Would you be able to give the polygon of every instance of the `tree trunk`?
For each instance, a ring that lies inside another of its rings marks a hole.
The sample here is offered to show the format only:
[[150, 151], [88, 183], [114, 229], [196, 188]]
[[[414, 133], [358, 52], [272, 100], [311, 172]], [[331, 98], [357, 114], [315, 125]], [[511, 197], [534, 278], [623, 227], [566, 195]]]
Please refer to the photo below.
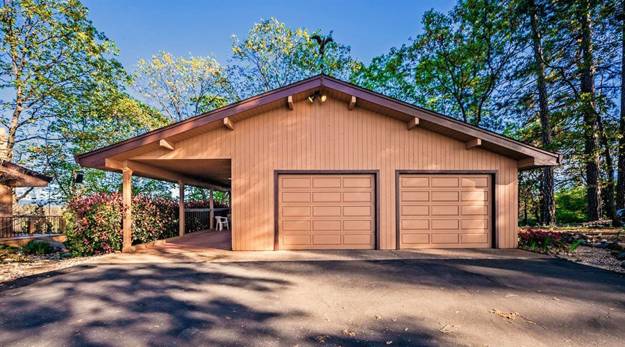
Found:
[[621, 69], [620, 120], [618, 150], [618, 179], [616, 189], [616, 209], [625, 209], [625, 1], [621, 1], [621, 24], [622, 28], [621, 47], [622, 52]]
[[601, 146], [602, 146], [605, 159], [606, 178], [605, 187], [602, 191], [603, 202], [606, 215], [616, 225], [616, 213], [614, 197], [614, 188], [615, 184], [614, 179], [614, 169], [613, 160], [611, 154], [609, 141], [606, 134], [601, 117], [597, 117]]
[[581, 104], [581, 111], [583, 115], [583, 122], [585, 143], [584, 143], [585, 167], [587, 190], [587, 216], [590, 221], [599, 220], [600, 198], [598, 183], [599, 179], [599, 161], [597, 137], [598, 124], [595, 106], [594, 66], [592, 46], [592, 35], [590, 11], [590, 5], [589, 0], [584, 0], [580, 5], [578, 14], [581, 30], [581, 38], [580, 47], [582, 55], [582, 60], [579, 67], [581, 71], [581, 84], [580, 88], [582, 97]]
[[[534, 0], [529, 0], [528, 5], [531, 27], [534, 57], [535, 69], [537, 80], [537, 84], [539, 104], [539, 113], [541, 125], [541, 137], [543, 148], [550, 150], [552, 138], [552, 132], [550, 122], [547, 88], [545, 74], [545, 66], [541, 39], [541, 35], [538, 23], [538, 16], [536, 4]], [[551, 225], [555, 224], [554, 174], [553, 167], [546, 167], [542, 169], [540, 212], [541, 218], [541, 223], [545, 225]]]

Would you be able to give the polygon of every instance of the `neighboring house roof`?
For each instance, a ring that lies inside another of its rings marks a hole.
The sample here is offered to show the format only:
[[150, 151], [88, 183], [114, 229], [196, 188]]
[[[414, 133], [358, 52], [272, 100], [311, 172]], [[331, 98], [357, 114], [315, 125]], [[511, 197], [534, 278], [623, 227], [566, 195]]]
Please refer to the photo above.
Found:
[[16, 164], [6, 161], [0, 161], [0, 184], [12, 187], [46, 187], [52, 178]]
[[282, 103], [286, 105], [288, 96], [296, 100], [304, 99], [307, 93], [318, 90], [327, 91], [336, 97], [357, 100], [357, 105], [408, 122], [417, 117], [419, 126], [463, 141], [478, 141], [483, 148], [517, 160], [521, 169], [558, 165], [562, 159], [559, 154], [547, 151], [504, 136], [491, 131], [474, 126], [433, 111], [412, 105], [325, 75], [320, 75], [228, 105], [146, 133], [87, 153], [77, 155], [75, 160], [83, 166], [101, 168], [105, 168], [105, 160], [126, 153], [131, 153], [142, 147], [157, 145], [161, 140], [195, 135], [198, 130], [217, 122], [223, 122], [225, 118], [248, 117], [256, 111], [261, 112], [271, 106]]

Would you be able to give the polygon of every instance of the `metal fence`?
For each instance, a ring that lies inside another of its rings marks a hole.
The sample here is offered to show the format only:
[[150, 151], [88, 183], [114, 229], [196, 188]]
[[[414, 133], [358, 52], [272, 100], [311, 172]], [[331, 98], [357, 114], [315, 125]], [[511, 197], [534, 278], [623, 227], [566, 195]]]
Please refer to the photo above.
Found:
[[29, 215], [0, 217], [0, 238], [11, 238], [41, 234], [63, 234], [65, 231], [65, 222], [62, 216], [51, 216]]
[[[187, 233], [201, 231], [210, 229], [210, 208], [190, 208], [185, 210], [185, 228]], [[214, 216], [228, 216], [230, 212], [230, 208], [214, 208]]]

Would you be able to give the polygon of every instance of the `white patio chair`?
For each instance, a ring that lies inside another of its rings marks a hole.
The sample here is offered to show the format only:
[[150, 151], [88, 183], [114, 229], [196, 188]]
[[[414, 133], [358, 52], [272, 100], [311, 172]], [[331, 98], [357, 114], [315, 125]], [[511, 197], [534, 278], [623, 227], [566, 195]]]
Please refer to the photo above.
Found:
[[225, 226], [226, 230], [229, 230], [229, 221], [227, 217], [221, 216], [215, 216], [215, 218], [217, 225], [217, 229], [218, 231], [222, 231], [224, 228]]

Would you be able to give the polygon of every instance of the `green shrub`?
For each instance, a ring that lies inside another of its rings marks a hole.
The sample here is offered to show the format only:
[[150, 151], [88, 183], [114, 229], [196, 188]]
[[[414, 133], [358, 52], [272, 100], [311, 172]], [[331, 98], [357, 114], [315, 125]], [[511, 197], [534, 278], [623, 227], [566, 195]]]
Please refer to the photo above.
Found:
[[585, 187], [580, 186], [572, 188], [559, 190], [555, 195], [556, 205], [556, 219], [559, 224], [569, 224], [580, 223], [586, 221], [586, 206], [587, 204]]
[[[67, 226], [67, 240], [65, 244], [72, 254], [78, 256], [95, 255], [120, 251], [122, 247], [122, 227], [123, 207], [120, 193], [97, 193], [92, 195], [77, 198], [69, 202], [66, 214]], [[172, 199], [148, 196], [139, 194], [133, 197], [132, 218], [132, 244], [138, 244], [178, 236], [178, 203]], [[208, 201], [195, 201], [185, 204], [188, 208], [208, 206]], [[192, 220], [186, 222], [189, 230], [202, 230], [202, 225], [190, 226], [201, 222]]]
[[25, 254], [38, 255], [44, 255], [54, 253], [56, 252], [54, 248], [50, 245], [48, 243], [37, 240], [32, 240], [23, 247], [22, 246], [22, 250]]

